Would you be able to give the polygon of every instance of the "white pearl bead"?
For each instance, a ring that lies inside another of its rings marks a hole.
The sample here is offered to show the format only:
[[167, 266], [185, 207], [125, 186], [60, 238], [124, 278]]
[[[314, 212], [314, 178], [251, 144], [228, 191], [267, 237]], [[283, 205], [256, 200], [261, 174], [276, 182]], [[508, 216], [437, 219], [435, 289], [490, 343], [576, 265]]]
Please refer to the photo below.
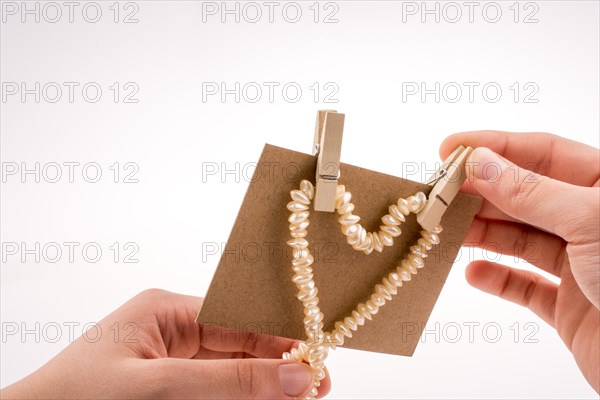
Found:
[[290, 232], [291, 231], [307, 230], [305, 229], [309, 226], [309, 222], [308, 220], [304, 220], [304, 221], [297, 223], [293, 223], [289, 225]]
[[333, 339], [336, 343], [338, 346], [342, 346], [344, 344], [345, 338], [344, 334], [338, 331], [339, 330], [334, 330], [335, 334], [334, 333]]
[[319, 380], [323, 380], [325, 377], [325, 373], [323, 369], [321, 368], [313, 368], [313, 371], [312, 371], [315, 378], [315, 379]]
[[315, 288], [316, 285], [315, 284], [313, 280], [298, 285], [298, 289], [301, 291], [308, 291]]
[[407, 200], [403, 198], [400, 198], [397, 203], [399, 209], [404, 215], [408, 215], [410, 212], [410, 211]]
[[354, 245], [354, 244], [363, 242], [366, 238], [366, 231], [361, 225], [357, 225], [358, 229], [356, 234], [353, 236], [348, 236], [347, 240], [349, 244]]
[[376, 305], [379, 307], [383, 306], [385, 303], [385, 298], [381, 295], [377, 293], [373, 293], [371, 296], [371, 301]]
[[343, 322], [338, 321], [338, 322], [335, 323], [335, 329], [343, 335], [349, 338], [353, 337], [352, 336], [352, 333], [350, 329], [345, 326]]
[[432, 229], [434, 230], [430, 231], [435, 234], [438, 234], [442, 232], [443, 230], [442, 226], [440, 225], [439, 225]]
[[372, 317], [370, 312], [368, 308], [365, 304], [361, 303], [357, 305], [357, 309], [356, 309], [360, 315], [364, 318], [368, 320], [372, 320]]
[[354, 319], [352, 318], [354, 317], [345, 317], [344, 322], [344, 326], [345, 326], [351, 330], [354, 331], [356, 331], [358, 327], [358, 325]]
[[427, 240], [423, 238], [419, 238], [417, 242], [417, 244], [421, 249], [424, 252], [426, 252], [432, 249], [432, 244], [427, 241]]
[[309, 308], [314, 307], [319, 304], [319, 298], [317, 297], [314, 298], [309, 300], [304, 301], [303, 304], [305, 308]]
[[358, 231], [359, 228], [357, 224], [353, 224], [349, 225], [341, 225], [341, 230], [343, 234], [347, 236], [351, 236], [355, 235]]
[[422, 250], [420, 246], [414, 245], [409, 248], [411, 253], [422, 258], [426, 258], [427, 257], [427, 253]]
[[353, 310], [352, 312], [352, 316], [357, 325], [364, 325], [365, 321], [365, 319], [357, 310]]
[[345, 191], [345, 186], [343, 185], [337, 185], [336, 189], [336, 193], [335, 197], [336, 201], [338, 198], [342, 196]]
[[367, 249], [371, 246], [372, 240], [372, 233], [366, 233], [366, 229], [365, 231], [365, 238], [362, 242], [358, 243], [353, 247], [356, 248], [354, 249], [363, 251]]
[[423, 268], [424, 266], [424, 260], [420, 257], [413, 254], [409, 254], [408, 256], [408, 260], [417, 268]]
[[382, 245], [381, 240], [378, 232], [374, 232], [372, 236], [373, 240], [373, 242], [374, 250], [378, 252], [382, 252], [383, 248], [383, 243]]
[[310, 204], [310, 200], [309, 198], [303, 191], [299, 190], [292, 190], [290, 193], [292, 200], [293, 200], [300, 203], [305, 205], [309, 205]]
[[336, 349], [336, 348], [338, 344], [335, 338], [330, 334], [325, 336], [324, 343], [328, 345], [331, 349]]
[[361, 218], [357, 216], [352, 214], [345, 214], [340, 217], [339, 216], [338, 222], [343, 225], [350, 225], [358, 223], [359, 219]]
[[419, 192], [412, 196], [411, 196], [407, 199], [410, 211], [414, 213], [418, 213], [420, 211], [425, 207], [427, 199], [423, 192]]
[[310, 300], [316, 297], [319, 290], [315, 287], [307, 291], [301, 291], [297, 294], [297, 298], [302, 302]]
[[401, 235], [401, 229], [397, 226], [386, 225], [382, 225], [379, 229], [389, 234], [393, 237], [397, 237]]
[[324, 316], [322, 312], [317, 313], [305, 316], [304, 321], [303, 319], [304, 324], [309, 326], [313, 326], [317, 324], [323, 320]]
[[391, 235], [384, 231], [379, 231], [378, 233], [381, 243], [385, 246], [392, 246], [393, 244], [393, 239]]
[[367, 232], [365, 243], [366, 241], [367, 245], [365, 249], [364, 248], [364, 253], [368, 255], [374, 250], [374, 243], [373, 234], [374, 233], [370, 232], [368, 234]]
[[381, 296], [386, 300], [391, 300], [392, 298], [391, 294], [388, 291], [382, 284], [377, 284], [375, 287], [375, 292]]
[[389, 214], [385, 214], [381, 219], [385, 226], [386, 225], [396, 226], [400, 224], [400, 221]]
[[406, 260], [404, 260], [401, 265], [402, 265], [402, 267], [410, 273], [413, 274], [417, 274], [417, 269], [410, 261]]
[[313, 270], [310, 266], [310, 264], [306, 265], [292, 265], [292, 269], [295, 273], [300, 274], [312, 274]]
[[389, 294], [390, 293], [392, 295], [396, 295], [398, 291], [397, 288], [396, 284], [392, 282], [387, 278], [389, 277], [384, 277], [386, 278], [383, 278], [382, 282]]
[[292, 213], [288, 219], [288, 221], [292, 224], [298, 224], [304, 221], [308, 218], [310, 212], [306, 211], [299, 211], [301, 212], [296, 212]]
[[419, 204], [417, 199], [414, 195], [408, 197], [407, 200], [410, 212], [415, 213], [419, 206]]
[[422, 192], [417, 192], [415, 195], [416, 198], [420, 206], [419, 207], [416, 212], [420, 212], [425, 206], [427, 202], [427, 198], [425, 194]]
[[323, 325], [322, 323], [317, 324], [319, 325], [307, 326], [305, 328], [305, 332], [309, 341], [319, 342], [323, 340], [324, 335], [322, 331]]
[[365, 305], [370, 314], [373, 315], [377, 314], [379, 308], [372, 300], [368, 300]]
[[308, 232], [307, 230], [294, 230], [290, 232], [290, 235], [295, 238], [304, 238], [307, 236]]
[[292, 212], [303, 211], [307, 210], [310, 208], [306, 205], [295, 201], [290, 201], [287, 205], [287, 209]]
[[290, 247], [295, 248], [304, 249], [308, 247], [308, 241], [304, 238], [296, 238], [289, 240], [286, 242]]
[[300, 184], [300, 190], [306, 194], [310, 201], [314, 198], [314, 187], [312, 183], [310, 181], [306, 180], [302, 180]]
[[293, 258], [292, 263], [293, 267], [306, 267], [312, 265], [314, 261], [314, 257], [310, 254], [303, 258]]
[[431, 232], [425, 231], [421, 231], [422, 239], [423, 239], [432, 245], [436, 245], [440, 243], [439, 236], [436, 234]]
[[357, 233], [361, 230], [358, 230], [356, 234], [351, 236], [347, 236], [347, 243], [352, 246], [354, 247], [357, 243], [360, 243], [360, 235]]
[[313, 273], [313, 269], [310, 267], [298, 267], [294, 266], [293, 269], [294, 272], [299, 275], [306, 275], [311, 274]]
[[354, 204], [350, 203], [347, 204], [338, 208], [337, 207], [337, 212], [340, 216], [341, 215], [353, 212], [355, 208]]
[[292, 282], [293, 282], [298, 285], [299, 284], [303, 284], [308, 282], [313, 279], [313, 274], [311, 273], [309, 274], [297, 274], [292, 277]]
[[402, 281], [410, 281], [411, 279], [411, 275], [409, 271], [408, 271], [403, 267], [398, 267], [397, 270], [398, 274], [399, 274]]
[[319, 307], [316, 306], [308, 307], [305, 306], [303, 311], [305, 315], [305, 316], [318, 314], [320, 311]]
[[300, 357], [298, 350], [295, 348], [291, 350], [290, 354], [292, 358], [296, 359], [300, 359], [303, 357]]
[[402, 287], [403, 286], [403, 282], [400, 276], [397, 272], [390, 272], [392, 273], [388, 274], [388, 279], [394, 284], [398, 287]]
[[405, 221], [405, 217], [403, 213], [402, 213], [397, 205], [390, 205], [388, 209], [390, 215], [394, 217], [396, 219], [401, 222], [403, 222]]
[[340, 196], [336, 198], [335, 208], [340, 208], [350, 203], [352, 197], [350, 192], [345, 192]]
[[310, 254], [307, 248], [301, 248], [293, 247], [292, 250], [294, 259], [296, 259], [307, 258]]

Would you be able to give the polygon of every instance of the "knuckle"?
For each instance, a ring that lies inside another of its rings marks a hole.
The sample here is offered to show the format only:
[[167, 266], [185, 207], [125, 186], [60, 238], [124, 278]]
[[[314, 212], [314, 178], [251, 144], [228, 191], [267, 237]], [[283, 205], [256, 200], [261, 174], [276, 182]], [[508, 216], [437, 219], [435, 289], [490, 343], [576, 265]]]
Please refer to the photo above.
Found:
[[517, 219], [521, 212], [526, 212], [536, 200], [536, 196], [539, 192], [541, 187], [540, 184], [540, 180], [531, 181], [520, 179], [513, 179], [508, 176], [504, 178], [504, 184], [507, 188], [508, 199], [510, 208], [518, 215], [516, 215]]
[[237, 375], [237, 382], [239, 393], [244, 396], [251, 398], [257, 396], [260, 387], [257, 381], [258, 377], [256, 373], [254, 364], [250, 362], [246, 362], [250, 360], [242, 360], [237, 363], [237, 367], [236, 369]]
[[260, 336], [257, 332], [247, 331], [243, 333], [244, 347], [245, 352], [251, 354], [255, 354], [257, 347], [258, 341], [260, 340]]
[[530, 235], [528, 229], [522, 229], [519, 234], [515, 236], [513, 244], [513, 252], [517, 257], [522, 258], [526, 256], [528, 252], [530, 245], [531, 245], [530, 240]]
[[529, 307], [532, 299], [535, 293], [538, 286], [539, 279], [536, 277], [531, 277], [531, 279], [527, 284], [526, 288], [525, 289], [522, 293], [522, 297], [521, 304], [524, 306]]
[[146, 289], [141, 292], [137, 295], [135, 296], [144, 299], [153, 299], [164, 296], [170, 292], [160, 289], [156, 288], [149, 288], [151, 289]]
[[577, 199], [577, 201], [573, 201], [572, 205], [564, 210], [565, 215], [563, 219], [567, 222], [561, 227], [557, 233], [565, 240], [570, 243], [583, 244], [597, 244], [599, 239], [598, 232], [598, 226], [600, 226], [600, 213], [597, 211], [600, 210], [600, 191], [595, 188], [577, 188], [572, 194], [573, 199]]
[[146, 289], [141, 291], [138, 295], [140, 297], [148, 297], [153, 298], [158, 296], [162, 296], [163, 294], [167, 293], [166, 291], [161, 289], [152, 288], [150, 289]]

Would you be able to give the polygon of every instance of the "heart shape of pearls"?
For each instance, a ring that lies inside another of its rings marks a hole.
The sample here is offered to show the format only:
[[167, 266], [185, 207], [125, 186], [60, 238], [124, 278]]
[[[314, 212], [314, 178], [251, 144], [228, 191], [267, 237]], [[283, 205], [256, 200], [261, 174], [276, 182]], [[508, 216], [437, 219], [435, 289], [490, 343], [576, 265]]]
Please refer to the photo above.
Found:
[[[439, 225], [431, 231], [423, 230], [415, 245], [411, 246], [407, 255], [395, 271], [391, 272], [374, 288], [374, 292], [366, 302], [358, 304], [351, 314], [334, 324], [334, 329], [330, 332], [323, 332], [323, 314], [319, 308], [318, 290], [313, 279], [313, 268], [314, 258], [310, 253], [307, 239], [309, 220], [309, 207], [314, 197], [314, 186], [309, 180], [301, 180], [300, 189], [290, 191], [291, 201], [286, 205], [291, 214], [288, 219], [290, 232], [292, 239], [287, 242], [293, 249], [292, 268], [294, 272], [292, 279], [298, 290], [297, 297], [304, 305], [304, 326], [308, 339], [293, 350], [283, 353], [282, 358], [309, 364], [313, 377], [313, 385], [306, 398], [313, 399], [317, 396], [321, 380], [325, 377], [324, 362], [327, 357], [329, 348], [335, 349], [337, 345], [343, 345], [344, 339], [352, 337], [352, 332], [372, 318], [385, 303], [397, 294], [398, 289], [423, 267], [427, 252], [435, 245], [439, 244], [439, 233], [443, 230]], [[355, 250], [370, 254], [374, 251], [381, 252], [386, 247], [393, 246], [393, 238], [401, 235], [400, 225], [410, 213], [417, 214], [425, 206], [427, 199], [424, 193], [420, 192], [405, 199], [401, 197], [397, 203], [389, 206], [388, 213], [381, 218], [383, 224], [378, 232], [368, 232], [359, 223], [360, 217], [352, 213], [356, 207], [351, 202], [351, 193], [346, 191], [344, 185], [337, 185], [335, 209], [340, 216], [338, 221], [348, 242]]]

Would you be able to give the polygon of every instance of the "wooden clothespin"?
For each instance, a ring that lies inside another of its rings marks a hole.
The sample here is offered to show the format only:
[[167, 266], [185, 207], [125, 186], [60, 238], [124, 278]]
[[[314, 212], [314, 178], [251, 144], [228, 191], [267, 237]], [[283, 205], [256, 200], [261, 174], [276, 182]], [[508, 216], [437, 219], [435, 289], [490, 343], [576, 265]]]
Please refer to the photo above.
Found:
[[319, 110], [317, 116], [313, 154], [317, 156], [315, 195], [314, 200], [314, 211], [334, 212], [335, 208], [335, 198], [338, 181], [340, 174], [340, 160], [342, 139], [345, 115], [332, 110]]
[[430, 193], [425, 207], [417, 214], [417, 220], [423, 228], [430, 231], [439, 224], [444, 213], [459, 191], [466, 178], [466, 161], [473, 149], [469, 147], [458, 146], [442, 164], [428, 184], [434, 184], [434, 187]]

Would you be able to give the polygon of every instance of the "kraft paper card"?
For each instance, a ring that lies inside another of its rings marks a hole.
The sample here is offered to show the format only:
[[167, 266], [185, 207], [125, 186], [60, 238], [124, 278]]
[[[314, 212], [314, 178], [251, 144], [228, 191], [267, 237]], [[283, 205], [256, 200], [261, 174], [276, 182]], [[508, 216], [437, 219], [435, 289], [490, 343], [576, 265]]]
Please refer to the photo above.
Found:
[[[316, 157], [266, 144], [264, 148], [238, 215], [197, 319], [197, 323], [305, 340], [303, 305], [296, 297], [297, 290], [292, 280], [292, 250], [286, 243], [289, 238], [288, 218], [290, 214], [286, 207], [290, 191], [298, 188], [302, 179], [315, 180]], [[361, 326], [341, 347], [408, 356], [412, 355], [471, 223], [481, 204], [481, 198], [459, 193], [445, 213], [441, 223], [444, 229], [440, 236], [441, 243], [429, 251], [425, 264], [372, 319]], [[382, 253], [374, 252], [368, 256], [351, 248], [340, 230], [337, 213], [317, 212], [311, 209], [307, 240], [315, 261], [312, 267], [320, 301], [319, 305], [324, 315], [325, 331], [330, 331], [333, 323], [349, 314], [359, 302], [367, 300], [378, 283], [399, 264], [410, 246], [416, 243], [420, 228], [413, 213], [401, 224], [402, 235], [394, 239], [394, 246], [385, 248]], [[368, 231], [379, 230], [380, 218], [399, 197], [406, 197], [420, 191], [429, 194], [432, 186], [342, 163], [340, 182], [351, 192], [356, 214], [361, 215], [361, 223]]]

